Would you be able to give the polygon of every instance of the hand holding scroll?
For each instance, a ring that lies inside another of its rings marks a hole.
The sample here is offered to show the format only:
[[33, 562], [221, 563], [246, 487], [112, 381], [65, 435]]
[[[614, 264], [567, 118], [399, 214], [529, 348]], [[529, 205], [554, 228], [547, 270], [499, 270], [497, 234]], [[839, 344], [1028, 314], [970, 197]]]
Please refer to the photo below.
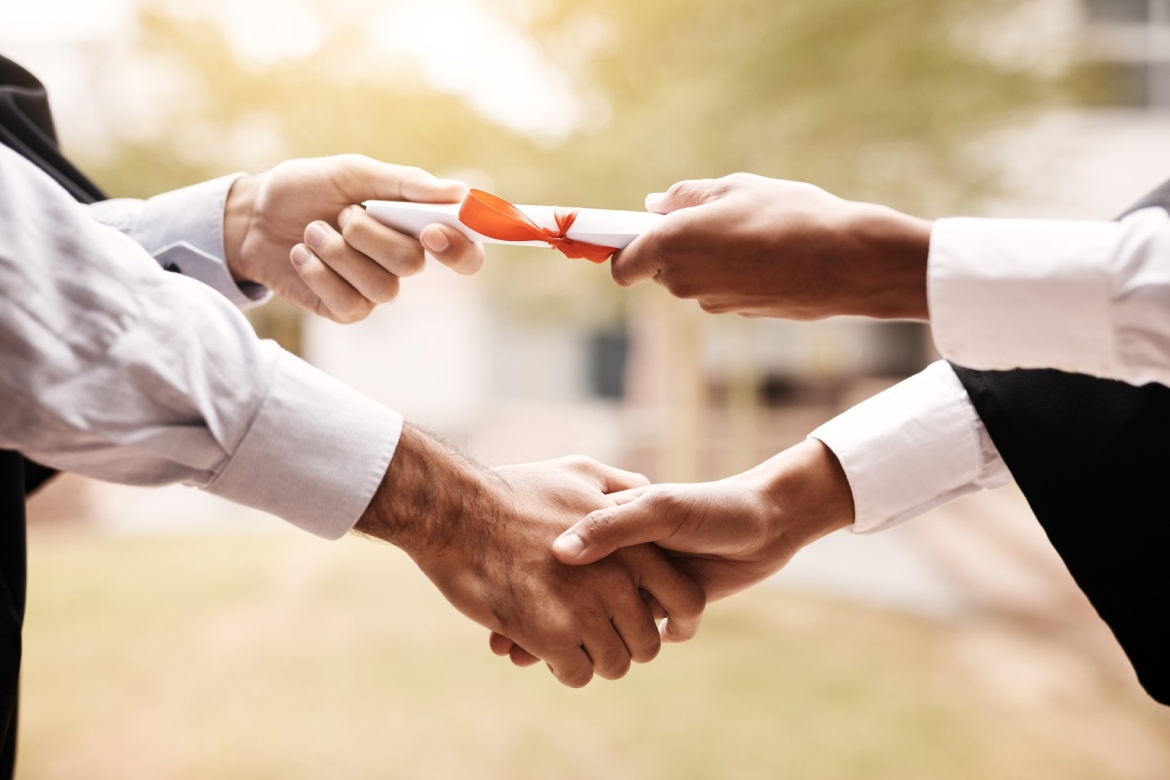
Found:
[[876, 205], [847, 202], [811, 185], [737, 173], [717, 180], [683, 181], [663, 193], [647, 197], [647, 209], [668, 216], [658, 227], [646, 233], [613, 259], [612, 274], [617, 283], [627, 288], [652, 278], [677, 297], [696, 299], [704, 310], [714, 313], [732, 312], [747, 316], [811, 320], [842, 314], [889, 318], [926, 319], [926, 266], [931, 224]]

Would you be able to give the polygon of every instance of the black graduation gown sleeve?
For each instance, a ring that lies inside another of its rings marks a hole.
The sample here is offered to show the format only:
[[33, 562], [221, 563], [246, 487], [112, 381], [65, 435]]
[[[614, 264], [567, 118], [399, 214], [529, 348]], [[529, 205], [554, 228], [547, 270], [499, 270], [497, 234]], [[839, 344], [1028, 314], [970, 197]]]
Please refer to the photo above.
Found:
[[[1170, 706], [1170, 498], [1170, 388], [1157, 384], [1136, 387], [1125, 383], [1049, 370], [975, 371], [954, 366], [998, 450], [1058, 553], [1079, 585], [1120, 642], [1146, 691], [1156, 700]], [[1125, 213], [1155, 205], [1170, 211], [1170, 181]]]

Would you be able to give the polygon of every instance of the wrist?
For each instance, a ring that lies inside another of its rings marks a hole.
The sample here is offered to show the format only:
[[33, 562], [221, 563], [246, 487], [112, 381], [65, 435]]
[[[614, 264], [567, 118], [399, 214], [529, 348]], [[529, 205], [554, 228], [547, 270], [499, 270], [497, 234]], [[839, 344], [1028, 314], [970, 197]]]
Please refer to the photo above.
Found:
[[927, 270], [933, 222], [905, 214], [887, 207], [868, 204], [858, 204], [845, 234], [857, 241], [852, 253], [862, 261], [849, 272], [861, 282], [856, 314], [884, 319], [928, 320], [927, 291]]
[[821, 537], [852, 524], [855, 512], [852, 493], [846, 474], [832, 451], [819, 440], [807, 439], [777, 455], [754, 470], [761, 503], [766, 508], [762, 534], [768, 545], [794, 552]]
[[245, 260], [245, 246], [255, 218], [255, 208], [261, 175], [244, 175], [233, 183], [228, 193], [225, 204], [223, 229], [225, 260], [233, 279], [237, 284], [249, 282], [254, 283], [264, 283], [247, 268]]
[[501, 486], [492, 474], [474, 464], [436, 439], [407, 424], [403, 430], [395, 453], [379, 487], [366, 510], [355, 526], [355, 531], [383, 540], [404, 550], [417, 562], [437, 560], [448, 556], [459, 540], [458, 549], [477, 549], [476, 540], [484, 535], [484, 529], [498, 513]]

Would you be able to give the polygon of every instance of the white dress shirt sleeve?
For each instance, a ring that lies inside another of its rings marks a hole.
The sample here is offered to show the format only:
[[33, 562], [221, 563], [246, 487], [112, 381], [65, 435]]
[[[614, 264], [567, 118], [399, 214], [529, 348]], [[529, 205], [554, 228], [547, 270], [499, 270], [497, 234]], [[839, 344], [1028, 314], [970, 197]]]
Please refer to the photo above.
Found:
[[324, 375], [268, 341], [260, 341], [240, 312], [207, 285], [163, 270], [136, 241], [98, 222], [48, 177], [7, 148], [0, 148], [0, 448], [15, 449], [46, 465], [110, 481], [142, 485], [182, 482], [272, 513], [320, 536], [335, 538], [349, 531], [369, 503], [395, 451], [402, 426], [401, 416]]
[[861, 533], [883, 530], [968, 493], [1005, 484], [1011, 477], [986, 431], [966, 391], [948, 363], [939, 360], [921, 372], [844, 412], [810, 434], [832, 450], [844, 469], [853, 494], [856, 513], [852, 530]]
[[231, 186], [243, 174], [234, 174], [159, 195], [146, 200], [114, 199], [87, 205], [92, 216], [100, 222], [117, 229], [141, 245], [165, 268], [195, 279], [215, 289], [240, 309], [245, 310], [261, 305], [271, 299], [271, 293], [263, 286], [251, 282], [238, 283], [233, 279], [225, 259], [223, 224], [226, 199]]
[[928, 268], [928, 293], [933, 335], [939, 351], [953, 362], [976, 369], [1051, 368], [1125, 381], [1137, 385], [1153, 382], [1170, 385], [1170, 214], [1154, 207], [1134, 213], [1120, 222], [1066, 222], [1033, 220], [943, 219], [933, 228]]

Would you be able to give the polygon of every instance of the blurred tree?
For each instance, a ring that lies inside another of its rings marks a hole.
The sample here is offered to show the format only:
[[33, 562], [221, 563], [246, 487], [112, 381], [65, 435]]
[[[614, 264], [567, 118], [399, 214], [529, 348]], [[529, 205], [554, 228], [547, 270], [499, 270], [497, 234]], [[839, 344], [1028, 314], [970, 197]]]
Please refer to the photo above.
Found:
[[[680, 179], [721, 175], [739, 170], [816, 182], [845, 197], [883, 201], [929, 216], [955, 211], [994, 185], [995, 170], [970, 152], [970, 141], [1060, 95], [1060, 78], [982, 51], [986, 25], [1032, 0], [785, 0], [599, 0], [586, 4], [557, 0], [510, 0], [482, 6], [525, 29], [584, 96], [585, 121], [562, 143], [527, 137], [489, 122], [460, 99], [428, 87], [409, 60], [371, 52], [367, 26], [374, 13], [408, 1], [313, 0], [327, 31], [319, 48], [261, 66], [239, 60], [225, 33], [224, 22], [176, 0], [141, 0], [138, 34], [128, 45], [146, 61], [167, 62], [186, 78], [157, 132], [122, 143], [90, 168], [116, 194], [143, 195], [239, 167], [260, 168], [286, 157], [354, 151], [444, 172], [484, 170], [500, 194], [514, 201], [640, 209], [643, 197]], [[602, 269], [532, 252], [494, 248], [485, 275], [506, 310], [602, 328], [626, 320], [643, 295], [619, 292]], [[646, 310], [648, 316], [666, 319], [660, 351], [678, 358], [659, 367], [672, 377], [667, 415], [680, 440], [665, 447], [676, 460], [667, 470], [675, 478], [695, 477], [702, 377], [698, 346], [709, 321], [694, 322], [694, 308], [669, 300]], [[269, 317], [268, 333], [290, 332], [288, 312]], [[742, 407], [755, 388], [733, 386], [726, 395]], [[743, 407], [731, 428], [751, 429], [751, 411]], [[756, 372], [740, 368], [731, 382], [757, 382]], [[751, 326], [739, 338], [754, 338]]]
[[[511, 0], [495, 9], [524, 25], [554, 63], [571, 73], [586, 95], [589, 118], [568, 140], [552, 146], [493, 125], [456, 97], [430, 89], [407, 60], [370, 53], [365, 27], [372, 11], [395, 3], [353, 0], [342, 5], [316, 0], [328, 36], [315, 52], [259, 68], [240, 63], [219, 20], [172, 0], [141, 0], [138, 33], [128, 44], [145, 62], [167, 61], [186, 77], [168, 112], [168, 122], [148, 137], [124, 141], [92, 167], [116, 194], [141, 196], [237, 167], [259, 168], [287, 157], [354, 151], [443, 171], [484, 169], [504, 196], [521, 201], [640, 208], [643, 196], [683, 178], [717, 176], [739, 170], [816, 182], [846, 197], [880, 200], [930, 216], [953, 211], [993, 184], [995, 171], [969, 153], [970, 140], [1052, 97], [1054, 79], [983, 56], [971, 33], [976, 26], [1031, 0], [992, 0], [974, 5], [963, 0], [722, 0], [599, 0], [585, 5], [559, 0]], [[539, 313], [588, 318], [613, 316], [611, 283], [586, 264], [548, 263], [540, 278], [500, 288]], [[531, 265], [531, 253], [496, 252], [503, 275], [518, 256]]]

